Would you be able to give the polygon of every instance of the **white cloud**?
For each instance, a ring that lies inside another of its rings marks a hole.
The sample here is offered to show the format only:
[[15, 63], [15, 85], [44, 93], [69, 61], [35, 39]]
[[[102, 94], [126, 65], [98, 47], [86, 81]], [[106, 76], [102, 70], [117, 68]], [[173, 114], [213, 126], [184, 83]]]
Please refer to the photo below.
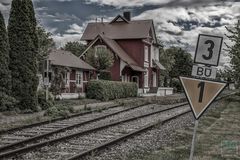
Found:
[[[194, 6], [201, 5], [205, 4], [208, 5], [211, 3], [217, 3], [220, 1], [218, 0], [85, 0], [85, 3], [89, 4], [94, 3], [96, 3], [102, 5], [106, 5], [113, 6], [118, 8], [127, 7], [141, 7], [145, 5], [158, 5], [161, 7], [169, 7], [188, 6]], [[234, 0], [224, 0], [224, 2], [234, 2]]]
[[83, 27], [78, 25], [79, 24], [73, 23], [75, 24], [70, 25], [70, 29], [67, 30], [66, 33], [77, 33], [82, 34], [83, 32]]
[[[202, 33], [203, 34], [219, 35], [224, 37], [224, 41], [229, 44], [232, 43], [223, 35], [227, 32], [224, 26], [228, 26], [230, 27], [234, 25], [237, 21], [240, 14], [240, 3], [236, 3], [228, 4], [221, 3], [217, 5], [202, 6], [183, 8], [184, 7], [170, 8], [162, 8], [151, 10], [144, 12], [138, 16], [132, 19], [153, 19], [155, 24], [156, 32], [157, 34], [167, 47], [170, 46], [177, 46], [182, 47], [186, 49], [193, 55], [194, 55], [198, 34]], [[190, 26], [189, 30], [183, 30], [183, 25], [181, 25], [181, 22], [195, 22], [194, 25]], [[226, 53], [222, 51], [221, 59], [221, 63], [229, 63], [229, 58]], [[206, 25], [214, 26], [215, 27], [210, 27]], [[220, 19], [219, 23], [216, 19]]]
[[[52, 37], [54, 40], [58, 48], [61, 47], [63, 47], [67, 42], [72, 41], [80, 41], [80, 39], [86, 24], [87, 24], [87, 22], [82, 25], [84, 26], [80, 26], [77, 24], [76, 23], [69, 25], [69, 29], [65, 31], [65, 34], [62, 34], [58, 33], [53, 35]], [[53, 32], [50, 33], [56, 32], [55, 28], [50, 29], [53, 31]], [[49, 28], [48, 31], [50, 31]]]
[[172, 1], [173, 0], [86, 0], [86, 3], [97, 3], [101, 5], [108, 5], [118, 7], [131, 7], [138, 6], [151, 5], [149, 4], [154, 5], [165, 4]]
[[81, 35], [77, 34], [56, 34], [52, 36], [52, 37], [58, 48], [63, 47], [67, 42], [72, 41], [80, 41]]

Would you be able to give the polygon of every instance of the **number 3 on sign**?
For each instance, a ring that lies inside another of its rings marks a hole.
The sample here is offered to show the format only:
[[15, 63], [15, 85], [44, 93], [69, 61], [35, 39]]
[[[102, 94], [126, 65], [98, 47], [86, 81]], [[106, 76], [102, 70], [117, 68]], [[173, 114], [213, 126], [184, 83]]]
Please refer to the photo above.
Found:
[[213, 54], [214, 42], [212, 40], [209, 40], [205, 41], [205, 44], [210, 44], [210, 47], [208, 49], [209, 55], [208, 56], [204, 55], [202, 55], [205, 60], [210, 60], [212, 58]]
[[218, 66], [219, 60], [222, 44], [223, 38], [218, 36], [205, 35], [201, 34], [200, 34], [198, 38], [198, 40], [195, 55], [194, 59], [194, 63], [204, 64], [207, 65], [214, 66]]

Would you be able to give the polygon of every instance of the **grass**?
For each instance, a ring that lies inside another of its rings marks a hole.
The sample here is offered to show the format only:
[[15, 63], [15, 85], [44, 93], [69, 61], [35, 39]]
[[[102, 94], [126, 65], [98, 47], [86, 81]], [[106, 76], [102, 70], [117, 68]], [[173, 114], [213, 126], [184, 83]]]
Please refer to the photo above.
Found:
[[[194, 160], [235, 160], [240, 159], [240, 102], [240, 96], [232, 96], [224, 100], [220, 101], [217, 108], [212, 108], [206, 112], [204, 116], [199, 120], [199, 126], [197, 132], [197, 137], [195, 147]], [[125, 160], [188, 160], [189, 158], [193, 129], [193, 127], [189, 127], [182, 130], [175, 131], [175, 142], [167, 146], [156, 151], [141, 153], [142, 157], [136, 157], [139, 153], [133, 153], [125, 158]]]

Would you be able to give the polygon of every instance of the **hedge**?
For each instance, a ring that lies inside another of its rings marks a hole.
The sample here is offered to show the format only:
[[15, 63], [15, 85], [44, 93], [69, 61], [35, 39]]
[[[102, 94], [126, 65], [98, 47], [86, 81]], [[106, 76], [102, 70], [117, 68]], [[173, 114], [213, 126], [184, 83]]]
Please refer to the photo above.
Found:
[[136, 83], [128, 82], [109, 81], [103, 80], [93, 80], [88, 83], [87, 92], [86, 91], [87, 98], [96, 99], [104, 101], [106, 101], [121, 98], [132, 97], [136, 97], [138, 88]]

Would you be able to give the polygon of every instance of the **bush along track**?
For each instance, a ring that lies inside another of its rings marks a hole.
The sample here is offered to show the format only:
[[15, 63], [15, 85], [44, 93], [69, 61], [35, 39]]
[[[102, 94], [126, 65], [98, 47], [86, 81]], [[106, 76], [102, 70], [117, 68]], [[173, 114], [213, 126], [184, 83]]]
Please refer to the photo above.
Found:
[[101, 80], [93, 80], [89, 82], [87, 89], [87, 97], [105, 101], [121, 98], [132, 97], [136, 97], [138, 88], [136, 83], [126, 82], [109, 81]]

